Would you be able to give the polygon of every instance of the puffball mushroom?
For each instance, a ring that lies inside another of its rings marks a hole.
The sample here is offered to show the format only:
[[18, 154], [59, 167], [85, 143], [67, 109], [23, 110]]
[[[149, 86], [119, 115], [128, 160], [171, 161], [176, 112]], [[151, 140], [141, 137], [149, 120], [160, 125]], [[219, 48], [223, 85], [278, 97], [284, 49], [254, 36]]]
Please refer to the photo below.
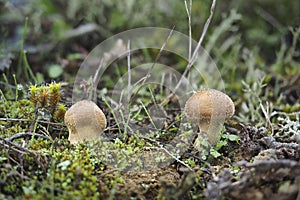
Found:
[[196, 122], [198, 125], [201, 133], [206, 133], [207, 135], [208, 141], [211, 145], [215, 145], [219, 139], [219, 134], [222, 128], [224, 122], [226, 118], [230, 118], [234, 114], [235, 110], [234, 104], [230, 97], [223, 93], [217, 90], [213, 89], [204, 89], [192, 95], [187, 101], [185, 105], [185, 114], [192, 122]]
[[99, 137], [101, 132], [105, 129], [107, 121], [105, 116], [101, 109], [93, 102], [88, 100], [83, 100], [76, 103], [69, 108], [66, 112], [64, 118], [65, 124], [67, 125], [69, 132], [69, 136], [68, 140], [72, 143], [76, 143], [80, 141], [94, 139]]

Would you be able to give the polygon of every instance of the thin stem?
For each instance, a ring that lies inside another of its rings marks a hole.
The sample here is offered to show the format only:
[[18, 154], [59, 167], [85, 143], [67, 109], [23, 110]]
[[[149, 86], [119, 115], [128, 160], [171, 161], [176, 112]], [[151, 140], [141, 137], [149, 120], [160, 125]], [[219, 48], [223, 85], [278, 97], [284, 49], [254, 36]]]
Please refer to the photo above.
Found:
[[193, 171], [193, 169], [187, 164], [180, 160], [174, 155], [165, 148], [163, 147], [150, 147], [150, 149], [160, 149], [164, 151], [170, 156], [178, 162], [187, 168], [191, 171]]
[[15, 101], [19, 100], [18, 99], [18, 86], [16, 78], [16, 76], [17, 75], [13, 74], [13, 77], [16, 88], [15, 89]]
[[146, 114], [149, 118], [150, 122], [153, 126], [156, 130], [157, 128], [153, 120], [152, 119], [152, 118], [144, 104], [143, 105], [142, 101], [139, 101], [143, 108], [146, 113]]
[[0, 97], [1, 101], [3, 99], [6, 103], [7, 101], [7, 100], [2, 90], [0, 88], [1, 99]]
[[152, 70], [160, 57], [168, 42], [170, 38], [171, 37], [175, 27], [173, 27], [168, 36], [166, 40], [162, 46], [157, 56], [156, 57], [154, 62], [151, 67], [148, 71], [147, 74], [138, 81], [137, 82], [135, 85], [137, 85], [137, 83], [141, 82], [141, 84], [135, 93], [131, 98], [130, 101], [132, 101], [138, 93], [143, 86], [147, 80], [149, 78], [150, 78]]
[[108, 107], [113, 116], [114, 119], [117, 125], [119, 133], [121, 134], [121, 128], [117, 118], [115, 114], [113, 109], [104, 96], [103, 95], [103, 100], [104, 102]]
[[25, 49], [23, 52], [23, 56], [24, 64], [26, 68], [29, 73], [29, 74], [34, 81], [37, 82], [36, 76], [35, 78], [33, 71], [31, 70], [33, 69], [31, 69], [27, 59], [26, 53], [27, 53]]
[[188, 1], [190, 2], [189, 8], [188, 9], [187, 2], [186, 0], [184, 1], [187, 14], [188, 18], [188, 24], [189, 28], [188, 26], [189, 32], [189, 52], [188, 50], [189, 54], [188, 57], [189, 63], [191, 59], [192, 47], [192, 35], [191, 20], [192, 3], [192, 0]]
[[204, 37], [206, 34], [208, 28], [210, 24], [211, 20], [213, 16], [214, 11], [216, 3], [216, 0], [213, 0], [210, 11], [210, 15], [206, 22], [204, 26], [203, 31], [195, 49], [191, 58], [191, 59], [188, 64], [180, 79], [172, 92], [172, 93], [169, 94], [165, 101], [160, 104], [165, 105], [169, 100], [175, 93], [180, 86], [182, 82], [186, 76], [190, 69], [193, 65], [197, 57], [198, 53], [199, 50], [203, 41]]
[[92, 80], [93, 86], [92, 89], [93, 87], [93, 92], [92, 90], [93, 96], [93, 100], [96, 101], [97, 97], [97, 87], [94, 88], [95, 85], [94, 84], [98, 83], [99, 82], [99, 78], [98, 77], [101, 69], [103, 66], [104, 60], [103, 58], [101, 59], [95, 74]]
[[5, 138], [5, 141], [13, 142], [11, 141], [21, 138], [33, 138], [31, 137], [38, 138], [42, 138], [48, 140], [50, 140], [50, 138], [44, 135], [35, 133], [27, 132], [22, 132], [15, 134], [8, 138]]
[[131, 54], [130, 49], [130, 40], [128, 40], [127, 46], [128, 52], [127, 59], [128, 75], [128, 89], [127, 87], [128, 91], [127, 98], [128, 102], [130, 100], [131, 92], [131, 73], [130, 58], [130, 52]]

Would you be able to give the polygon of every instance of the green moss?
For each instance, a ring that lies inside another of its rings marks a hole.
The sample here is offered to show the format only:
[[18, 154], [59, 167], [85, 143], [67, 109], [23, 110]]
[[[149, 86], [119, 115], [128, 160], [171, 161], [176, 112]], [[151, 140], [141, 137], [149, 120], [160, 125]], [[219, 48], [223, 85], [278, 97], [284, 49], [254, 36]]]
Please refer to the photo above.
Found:
[[[32, 172], [30, 179], [18, 185], [20, 186], [19, 190], [22, 196], [29, 199], [99, 199], [99, 195], [97, 183], [97, 178], [94, 173], [95, 169], [89, 153], [87, 149], [77, 145], [75, 148], [67, 148], [63, 150], [57, 149], [48, 149], [48, 153], [44, 150], [48, 155], [52, 157], [51, 161], [48, 164], [47, 173], [42, 177], [38, 177], [36, 165], [28, 169]], [[15, 184], [9, 184], [9, 188], [5, 188], [7, 192], [12, 193], [16, 191]], [[31, 158], [27, 158], [28, 163]]]
[[13, 135], [14, 134], [21, 132], [25, 132], [29, 130], [29, 127], [31, 123], [30, 121], [33, 120], [34, 116], [33, 114], [34, 112], [34, 108], [30, 101], [23, 99], [25, 100], [13, 101], [8, 101], [0, 100], [0, 114], [6, 119], [4, 120], [0, 120], [0, 125], [4, 127], [2, 127], [3, 132], [2, 137], [9, 137]]
[[33, 119], [33, 117], [32, 113], [34, 112], [34, 108], [30, 102], [29, 100], [23, 99], [25, 100], [13, 101], [6, 101], [1, 99], [0, 102], [0, 112], [5, 118], [20, 119]]
[[42, 152], [46, 149], [49, 149], [51, 146], [51, 142], [48, 140], [46, 140], [42, 138], [37, 138], [39, 139], [34, 139], [30, 140], [28, 144], [28, 148], [31, 148], [29, 149], [34, 150]]

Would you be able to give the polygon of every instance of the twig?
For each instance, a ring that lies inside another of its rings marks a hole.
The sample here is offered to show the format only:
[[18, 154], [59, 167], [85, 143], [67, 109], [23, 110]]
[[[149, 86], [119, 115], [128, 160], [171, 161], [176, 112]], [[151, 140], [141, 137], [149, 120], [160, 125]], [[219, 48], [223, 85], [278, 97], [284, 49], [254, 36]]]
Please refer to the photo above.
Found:
[[[104, 63], [104, 58], [101, 59], [95, 74], [93, 78], [93, 82], [92, 80], [93, 84], [100, 82], [97, 80], [99, 79], [98, 77], [101, 69]], [[93, 98], [94, 98], [93, 100], [95, 101], [97, 97], [97, 87], [95, 87], [95, 85], [92, 86], [96, 88], [93, 88], [94, 92], [93, 90]]]
[[33, 121], [29, 119], [24, 119], [10, 118], [0, 118], [0, 121], [16, 121], [21, 122], [19, 121], [24, 122], [29, 122]]
[[268, 108], [269, 108], [268, 105], [269, 105], [267, 101], [266, 104], [267, 102], [267, 112], [265, 109], [261, 101], [259, 101], [259, 104], [262, 111], [264, 115], [267, 122], [269, 128], [271, 128], [271, 132], [273, 136], [274, 132], [274, 131], [272, 123], [270, 120]]
[[21, 154], [28, 153], [35, 155], [36, 154], [32, 151], [26, 148], [20, 146], [15, 143], [12, 142], [2, 138], [0, 138], [0, 139], [2, 142], [0, 144], [7, 148], [15, 147], [16, 148], [11, 148], [15, 151]]
[[258, 12], [259, 15], [266, 21], [276, 28], [277, 28], [281, 33], [283, 29], [284, 31], [284, 27], [278, 20], [265, 10], [263, 8], [259, 7], [257, 12]]
[[216, 2], [216, 0], [213, 0], [213, 2], [210, 9], [210, 15], [206, 22], [204, 26], [203, 31], [195, 49], [191, 58], [191, 59], [188, 64], [180, 79], [174, 89], [167, 97], [165, 101], [160, 104], [165, 105], [168, 100], [173, 96], [179, 87], [189, 71], [190, 71], [190, 69], [193, 65], [197, 57], [198, 53], [199, 50], [203, 41], [204, 37], [206, 34], [208, 28], [210, 24], [211, 20], [213, 16], [214, 11]]
[[150, 147], [150, 149], [160, 149], [164, 151], [174, 159], [181, 164], [187, 168], [191, 171], [193, 171], [193, 169], [188, 165], [182, 161], [180, 160], [166, 149], [163, 147]]
[[27, 132], [22, 132], [15, 134], [12, 136], [8, 138], [6, 138], [3, 140], [11, 142], [16, 139], [23, 138], [32, 138], [30, 137], [38, 138], [42, 138], [47, 140], [51, 140], [49, 138], [43, 135], [35, 133]]
[[119, 133], [121, 133], [121, 128], [116, 115], [113, 108], [111, 106], [108, 102], [104, 96], [103, 95], [103, 100], [106, 105], [109, 109], [115, 121], [118, 128]]
[[130, 57], [130, 52], [131, 54], [130, 49], [130, 40], [128, 40], [127, 46], [128, 52], [127, 59], [128, 75], [128, 95], [127, 99], [128, 101], [130, 100], [131, 92], [131, 72]]
[[188, 1], [190, 2], [190, 6], [188, 9], [187, 2], [186, 0], [184, 1], [187, 14], [188, 18], [189, 38], [189, 53], [188, 58], [190, 63], [191, 59], [192, 47], [192, 35], [191, 20], [192, 3], [192, 0]]
[[[30, 122], [35, 121], [30, 119], [26, 119], [10, 118], [0, 118], [0, 121], [7, 121], [22, 122]], [[38, 122], [47, 124], [51, 125], [64, 126], [65, 126], [65, 125], [61, 123], [47, 121], [41, 120]]]
[[156, 130], [157, 128], [155, 124], [152, 119], [152, 118], [147, 109], [141, 100], [139, 102], [142, 106], [144, 110], [146, 113], [146, 114], [149, 118], [150, 122]]
[[166, 40], [160, 49], [160, 50], [153, 63], [151, 67], [148, 71], [146, 75], [147, 76], [142, 77], [141, 80], [137, 81], [137, 83], [142, 82], [140, 87], [137, 90], [135, 94], [131, 97], [130, 101], [132, 101], [138, 93], [139, 91], [143, 86], [147, 80], [149, 78], [150, 78], [152, 70], [160, 57], [168, 42], [170, 38], [171, 37], [175, 27], [173, 27], [168, 36]]
[[111, 103], [113, 107], [117, 107], [116, 108], [120, 106], [119, 103], [118, 103], [108, 96], [106, 96], [106, 99]]
[[62, 36], [62, 39], [66, 39], [65, 40], [69, 39], [83, 35], [93, 32], [97, 31], [99, 29], [98, 25], [97, 25], [93, 23], [89, 23], [87, 24], [81, 25], [76, 28], [69, 30], [64, 32]]
[[199, 48], [201, 47], [202, 43], [207, 31], [209, 26], [214, 13], [215, 6], [216, 2], [216, 0], [213, 0], [213, 2], [211, 6], [210, 13], [210, 15], [206, 22], [204, 26], [203, 31], [200, 38], [198, 43], [193, 53], [190, 64], [188, 65], [189, 67], [190, 68], [194, 63], [198, 53]]

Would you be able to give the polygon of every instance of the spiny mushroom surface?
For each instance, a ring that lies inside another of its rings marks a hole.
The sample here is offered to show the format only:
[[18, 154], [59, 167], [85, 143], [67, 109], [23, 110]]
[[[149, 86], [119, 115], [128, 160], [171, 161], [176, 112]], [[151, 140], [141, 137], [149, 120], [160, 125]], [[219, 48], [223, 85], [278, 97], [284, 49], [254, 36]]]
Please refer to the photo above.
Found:
[[224, 93], [214, 89], [204, 89], [192, 95], [187, 101], [185, 105], [185, 113], [189, 120], [194, 123], [198, 124], [200, 131], [206, 133], [210, 144], [214, 145], [218, 142], [219, 138], [219, 134], [222, 128], [225, 119], [229, 118], [234, 115], [235, 109], [234, 104], [230, 97], [225, 94]]
[[64, 119], [69, 131], [69, 136], [68, 140], [72, 143], [76, 143], [80, 141], [94, 139], [99, 137], [101, 132], [105, 129], [107, 121], [105, 116], [101, 109], [93, 102], [88, 100], [83, 100], [78, 102], [73, 105], [66, 111]]

